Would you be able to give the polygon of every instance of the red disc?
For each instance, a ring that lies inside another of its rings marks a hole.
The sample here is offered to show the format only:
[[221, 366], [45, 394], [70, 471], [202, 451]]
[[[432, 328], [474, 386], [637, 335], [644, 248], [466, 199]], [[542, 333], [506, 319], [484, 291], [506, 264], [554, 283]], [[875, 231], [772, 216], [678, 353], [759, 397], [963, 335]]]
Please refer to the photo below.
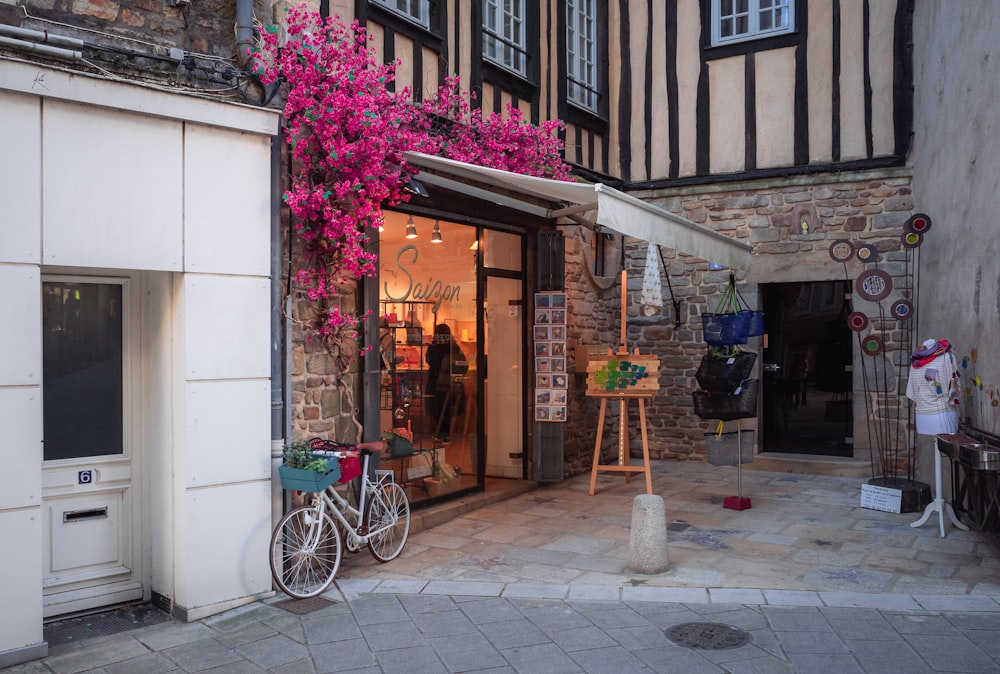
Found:
[[862, 349], [865, 354], [873, 356], [880, 354], [883, 350], [884, 347], [883, 342], [878, 336], [870, 335], [862, 339]]
[[858, 295], [863, 299], [873, 302], [877, 302], [888, 297], [892, 290], [893, 286], [891, 278], [888, 273], [882, 270], [875, 269], [866, 271], [859, 275], [855, 283], [855, 288]]
[[904, 225], [907, 232], [910, 232], [922, 234], [930, 229], [932, 223], [930, 217], [925, 214], [917, 213], [910, 217]]
[[854, 254], [854, 247], [851, 241], [843, 239], [833, 241], [829, 249], [829, 255], [834, 261], [841, 262], [845, 262], [851, 259]]
[[892, 305], [891, 312], [897, 319], [904, 320], [911, 318], [913, 311], [912, 303], [906, 300], [899, 300]]
[[866, 263], [873, 262], [877, 262], [878, 258], [878, 250], [873, 244], [863, 244], [855, 248], [855, 253], [860, 261]]
[[847, 320], [848, 326], [852, 331], [859, 332], [867, 328], [869, 322], [867, 316], [861, 312], [853, 312], [848, 315]]
[[906, 232], [901, 236], [901, 240], [904, 247], [909, 248], [918, 248], [923, 242], [923, 234], [918, 232]]

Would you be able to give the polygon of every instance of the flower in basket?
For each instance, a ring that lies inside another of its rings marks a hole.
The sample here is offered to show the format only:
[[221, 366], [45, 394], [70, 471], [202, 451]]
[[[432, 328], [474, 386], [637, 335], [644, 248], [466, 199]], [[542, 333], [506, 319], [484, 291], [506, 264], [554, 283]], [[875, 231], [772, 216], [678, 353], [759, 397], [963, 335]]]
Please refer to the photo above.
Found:
[[283, 449], [283, 453], [285, 464], [289, 467], [295, 469], [311, 470], [322, 474], [328, 472], [328, 459], [321, 457], [317, 457], [313, 455], [309, 443], [305, 442], [296, 442], [289, 445], [285, 445]]
[[409, 429], [402, 427], [396, 427], [398, 428], [393, 428], [391, 432], [396, 435], [404, 438], [412, 442], [413, 438], [411, 431]]
[[336, 458], [319, 456], [313, 453], [309, 443], [305, 442], [297, 442], [283, 447], [284, 462], [279, 468], [279, 474], [283, 489], [290, 490], [316, 492], [324, 490], [340, 477], [339, 463]]

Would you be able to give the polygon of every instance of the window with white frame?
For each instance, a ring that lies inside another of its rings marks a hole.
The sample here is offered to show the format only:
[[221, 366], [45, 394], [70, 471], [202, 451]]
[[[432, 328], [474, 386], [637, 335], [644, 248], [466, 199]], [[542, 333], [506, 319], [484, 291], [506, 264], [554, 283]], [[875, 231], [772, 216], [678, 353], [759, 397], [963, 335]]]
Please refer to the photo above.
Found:
[[370, 0], [375, 4], [384, 7], [393, 12], [425, 28], [429, 27], [429, 0]]
[[712, 0], [712, 45], [716, 46], [790, 33], [794, 31], [794, 0]]
[[596, 111], [598, 102], [596, 56], [597, 43], [596, 38], [596, 23], [595, 10], [596, 0], [566, 0], [567, 48], [567, 100], [590, 111]]
[[522, 76], [527, 74], [526, 32], [525, 28], [526, 10], [525, 0], [483, 0], [483, 57]]

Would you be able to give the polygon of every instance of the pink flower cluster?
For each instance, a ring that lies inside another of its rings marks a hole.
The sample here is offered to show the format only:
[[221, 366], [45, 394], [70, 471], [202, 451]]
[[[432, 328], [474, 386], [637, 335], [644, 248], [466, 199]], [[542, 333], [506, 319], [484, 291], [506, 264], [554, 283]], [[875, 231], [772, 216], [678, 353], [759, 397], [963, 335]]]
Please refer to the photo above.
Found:
[[303, 252], [293, 260], [299, 266], [293, 275], [297, 293], [312, 302], [318, 317], [311, 327], [328, 346], [338, 347], [344, 337], [358, 338], [360, 316], [342, 311], [337, 298], [345, 283], [377, 274], [377, 260], [365, 247], [382, 219], [382, 209], [409, 200], [403, 188], [416, 170], [402, 158], [405, 151], [418, 151], [523, 174], [569, 179], [569, 167], [562, 161], [561, 121], [548, 121], [537, 127], [524, 120], [520, 111], [509, 106], [504, 114], [484, 114], [472, 105], [473, 97], [459, 88], [457, 78], [448, 78], [436, 97], [415, 106], [409, 88], [394, 90], [396, 63], [382, 64], [369, 44], [366, 32], [356, 21], [347, 27], [336, 18], [323, 19], [303, 6], [289, 10], [284, 42], [277, 27], [267, 26], [260, 36], [260, 47], [253, 52], [256, 73], [266, 85], [278, 82], [285, 88], [284, 125], [295, 166], [285, 198]]

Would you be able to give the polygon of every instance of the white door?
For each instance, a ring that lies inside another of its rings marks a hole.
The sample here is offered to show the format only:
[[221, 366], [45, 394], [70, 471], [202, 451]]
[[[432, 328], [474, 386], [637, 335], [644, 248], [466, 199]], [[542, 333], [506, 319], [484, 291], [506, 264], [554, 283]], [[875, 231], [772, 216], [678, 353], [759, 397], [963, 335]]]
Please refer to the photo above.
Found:
[[44, 277], [42, 287], [43, 341], [43, 556], [44, 616], [50, 617], [143, 598], [138, 548], [141, 501], [137, 492], [135, 454], [129, 440], [132, 397], [138, 392], [130, 373], [131, 335], [129, 280], [125, 278]]
[[486, 475], [493, 477], [522, 478], [524, 416], [523, 393], [523, 324], [522, 283], [521, 279], [486, 276], [486, 306], [485, 325], [486, 333], [487, 377], [485, 383], [486, 428], [485, 433], [486, 455]]

